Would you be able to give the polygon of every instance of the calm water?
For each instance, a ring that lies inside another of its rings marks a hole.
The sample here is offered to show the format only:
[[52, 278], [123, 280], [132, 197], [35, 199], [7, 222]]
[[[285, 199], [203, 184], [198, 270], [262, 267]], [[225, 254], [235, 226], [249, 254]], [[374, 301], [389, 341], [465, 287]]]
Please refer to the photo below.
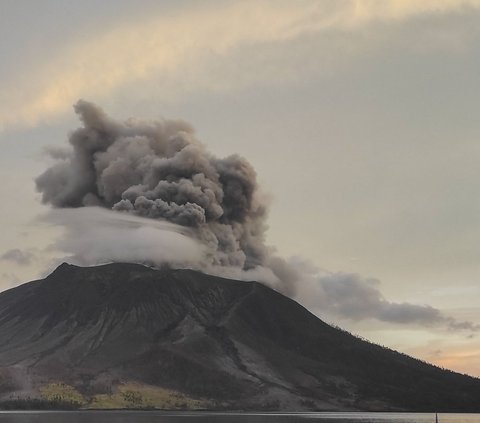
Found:
[[[257, 414], [209, 413], [178, 413], [156, 412], [128, 412], [120, 411], [116, 412], [89, 411], [85, 412], [0, 412], [0, 423], [117, 423], [206, 423], [277, 423], [319, 422], [324, 423], [332, 422], [339, 423], [343, 422], [366, 423], [435, 423], [435, 414], [391, 413], [299, 413], [291, 414], [279, 413]], [[480, 423], [480, 414], [439, 414], [439, 423]]]

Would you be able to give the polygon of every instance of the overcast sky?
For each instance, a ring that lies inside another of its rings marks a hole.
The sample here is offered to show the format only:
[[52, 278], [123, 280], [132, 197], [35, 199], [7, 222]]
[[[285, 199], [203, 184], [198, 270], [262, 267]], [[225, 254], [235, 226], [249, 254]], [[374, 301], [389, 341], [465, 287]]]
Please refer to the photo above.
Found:
[[[45, 210], [32, 180], [50, 164], [42, 153], [46, 146], [64, 146], [69, 132], [79, 125], [71, 106], [80, 98], [96, 102], [114, 117], [182, 118], [194, 125], [198, 137], [219, 157], [238, 152], [254, 165], [263, 189], [272, 199], [267, 240], [283, 257], [298, 256], [327, 271], [354, 274], [371, 279], [387, 301], [432, 306], [455, 319], [480, 324], [480, 195], [480, 0], [317, 0], [234, 1], [66, 0], [0, 0], [0, 175], [1, 185], [0, 289], [5, 289], [44, 274], [49, 268], [53, 253], [45, 250], [59, 231], [37, 221]], [[329, 318], [333, 322], [367, 338], [441, 365], [480, 376], [480, 333], [404, 323], [391, 323], [368, 319]]]

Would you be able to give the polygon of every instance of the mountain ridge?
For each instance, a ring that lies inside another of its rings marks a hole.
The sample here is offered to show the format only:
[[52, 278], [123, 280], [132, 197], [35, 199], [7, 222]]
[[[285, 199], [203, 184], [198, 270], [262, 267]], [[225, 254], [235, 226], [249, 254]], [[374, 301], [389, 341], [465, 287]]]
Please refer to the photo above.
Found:
[[120, 407], [199, 408], [220, 409], [351, 410], [478, 411], [477, 400], [480, 396], [480, 380], [436, 367], [400, 353], [373, 344], [326, 324], [293, 300], [257, 282], [237, 281], [204, 274], [188, 269], [154, 269], [137, 264], [115, 263], [90, 267], [80, 267], [64, 263], [44, 279], [30, 282], [0, 293], [0, 400], [31, 397], [45, 398], [45, 392], [57, 389], [57, 397], [63, 398], [74, 392], [82, 407], [101, 407], [114, 403]]

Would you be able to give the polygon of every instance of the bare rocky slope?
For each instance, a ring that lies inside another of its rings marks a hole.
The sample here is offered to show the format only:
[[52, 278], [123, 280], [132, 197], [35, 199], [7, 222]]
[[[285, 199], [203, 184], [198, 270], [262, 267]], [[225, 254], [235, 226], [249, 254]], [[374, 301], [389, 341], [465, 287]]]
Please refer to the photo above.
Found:
[[480, 380], [437, 368], [404, 355], [364, 341], [323, 322], [294, 301], [256, 282], [241, 282], [214, 277], [190, 270], [155, 270], [141, 265], [118, 263], [84, 268], [63, 264], [45, 279], [24, 284], [0, 294], [0, 399], [33, 397], [74, 399], [79, 406], [95, 407], [146, 406], [176, 408], [280, 409], [287, 410], [359, 410], [480, 411]]

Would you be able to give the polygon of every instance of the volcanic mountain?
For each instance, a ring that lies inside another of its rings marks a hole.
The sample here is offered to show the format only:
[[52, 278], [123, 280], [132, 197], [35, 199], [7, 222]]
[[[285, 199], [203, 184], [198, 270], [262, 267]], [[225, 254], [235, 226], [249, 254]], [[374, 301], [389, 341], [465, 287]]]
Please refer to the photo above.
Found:
[[117, 263], [85, 268], [63, 264], [45, 279], [24, 284], [0, 294], [0, 400], [9, 401], [36, 397], [56, 401], [68, 401], [85, 407], [156, 407], [173, 408], [317, 410], [379, 410], [480, 411], [480, 380], [442, 369], [360, 339], [323, 322], [294, 301], [257, 282], [242, 282], [206, 275], [192, 270], [152, 269], [141, 265]]

